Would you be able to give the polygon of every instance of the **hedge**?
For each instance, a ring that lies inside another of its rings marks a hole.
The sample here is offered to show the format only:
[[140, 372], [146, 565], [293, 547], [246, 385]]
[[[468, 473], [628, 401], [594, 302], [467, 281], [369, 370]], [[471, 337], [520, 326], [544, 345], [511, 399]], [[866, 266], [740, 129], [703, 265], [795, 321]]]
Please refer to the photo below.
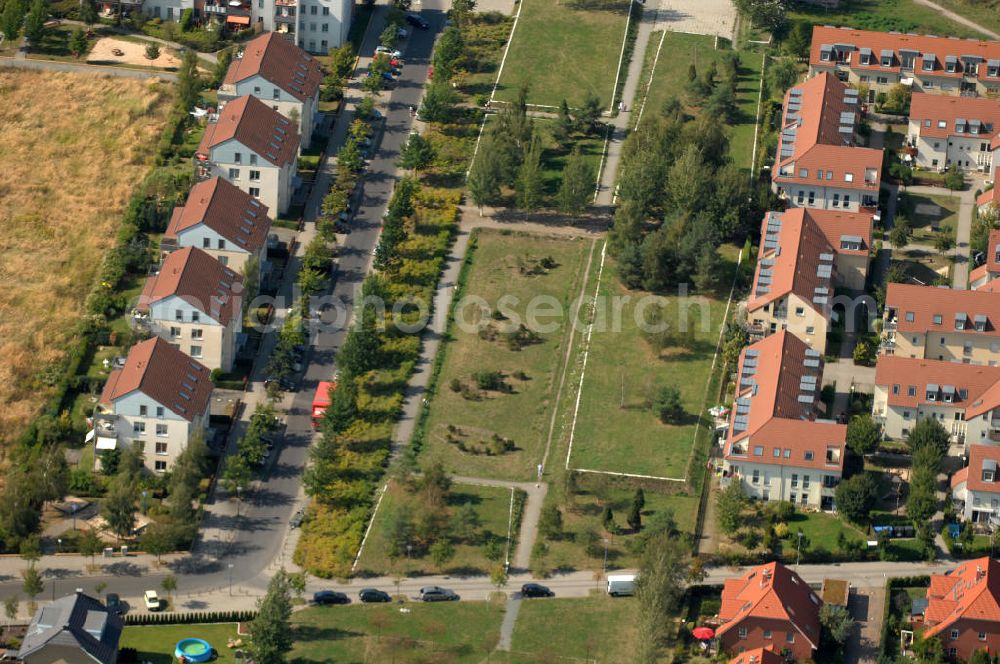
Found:
[[174, 612], [131, 614], [125, 615], [125, 624], [134, 626], [184, 624], [236, 623], [253, 621], [257, 614], [257, 610], [236, 610], [234, 611], [210, 611], [178, 613]]

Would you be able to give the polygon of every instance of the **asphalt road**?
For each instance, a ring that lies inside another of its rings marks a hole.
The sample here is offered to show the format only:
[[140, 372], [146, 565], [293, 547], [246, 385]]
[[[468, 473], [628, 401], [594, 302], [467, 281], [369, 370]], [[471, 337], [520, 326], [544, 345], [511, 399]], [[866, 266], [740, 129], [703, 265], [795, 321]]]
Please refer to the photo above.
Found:
[[[202, 555], [187, 556], [159, 572], [123, 559], [104, 566], [109, 575], [81, 576], [78, 570], [45, 565], [46, 585], [42, 600], [80, 588], [95, 594], [98, 583], [106, 584], [105, 592], [116, 592], [125, 597], [138, 597], [148, 588], [158, 588], [163, 575], [175, 574], [179, 594], [206, 592], [243, 584], [265, 588], [270, 564], [281, 561], [286, 527], [300, 497], [302, 473], [313, 434], [310, 418], [312, 396], [319, 381], [331, 379], [335, 371], [335, 355], [345, 337], [353, 306], [354, 296], [368, 272], [381, 228], [381, 220], [397, 178], [396, 164], [401, 146], [407, 139], [412, 123], [409, 106], [419, 106], [436, 34], [447, 20], [443, 11], [434, 9], [440, 2], [425, 2], [421, 14], [430, 24], [430, 30], [414, 30], [401, 48], [405, 63], [401, 75], [384, 96], [381, 111], [385, 115], [383, 136], [364, 176], [362, 198], [351, 224], [353, 230], [339, 248], [338, 276], [332, 294], [335, 301], [343, 305], [338, 315], [324, 314], [325, 325], [315, 334], [304, 377], [286, 418], [285, 441], [260, 490], [250, 498], [239, 519], [239, 528], [222, 555], [210, 550]], [[0, 598], [21, 591], [21, 580], [12, 575], [0, 576]], [[366, 42], [364, 55], [371, 56], [371, 48]], [[377, 37], [382, 29], [368, 31]]]

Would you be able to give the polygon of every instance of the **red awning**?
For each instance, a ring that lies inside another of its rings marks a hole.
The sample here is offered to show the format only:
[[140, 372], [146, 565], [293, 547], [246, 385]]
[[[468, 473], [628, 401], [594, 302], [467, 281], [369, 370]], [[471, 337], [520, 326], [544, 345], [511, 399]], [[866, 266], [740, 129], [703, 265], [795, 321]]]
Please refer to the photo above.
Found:
[[250, 25], [250, 20], [251, 20], [249, 16], [227, 16], [226, 22], [228, 23], [242, 25]]

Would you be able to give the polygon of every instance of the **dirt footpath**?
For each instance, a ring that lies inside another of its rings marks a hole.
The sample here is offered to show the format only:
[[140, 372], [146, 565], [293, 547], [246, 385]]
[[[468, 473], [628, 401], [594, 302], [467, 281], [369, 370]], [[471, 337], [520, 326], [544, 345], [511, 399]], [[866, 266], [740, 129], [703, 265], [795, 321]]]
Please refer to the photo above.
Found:
[[[111, 63], [141, 66], [150, 66], [167, 69], [175, 69], [180, 65], [180, 61], [163, 47], [160, 47], [160, 56], [154, 60], [150, 60], [145, 57], [145, 44], [127, 41], [111, 37], [107, 37], [97, 40], [87, 57], [87, 63]], [[115, 48], [123, 55], [115, 55]]]

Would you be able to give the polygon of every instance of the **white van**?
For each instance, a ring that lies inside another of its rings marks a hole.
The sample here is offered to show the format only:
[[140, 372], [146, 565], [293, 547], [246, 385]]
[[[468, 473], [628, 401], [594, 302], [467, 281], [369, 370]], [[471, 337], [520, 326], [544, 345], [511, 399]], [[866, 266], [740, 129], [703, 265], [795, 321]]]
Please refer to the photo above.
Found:
[[636, 577], [636, 574], [626, 574], [622, 575], [609, 575], [607, 578], [607, 592], [611, 597], [626, 596], [630, 596], [634, 594]]

